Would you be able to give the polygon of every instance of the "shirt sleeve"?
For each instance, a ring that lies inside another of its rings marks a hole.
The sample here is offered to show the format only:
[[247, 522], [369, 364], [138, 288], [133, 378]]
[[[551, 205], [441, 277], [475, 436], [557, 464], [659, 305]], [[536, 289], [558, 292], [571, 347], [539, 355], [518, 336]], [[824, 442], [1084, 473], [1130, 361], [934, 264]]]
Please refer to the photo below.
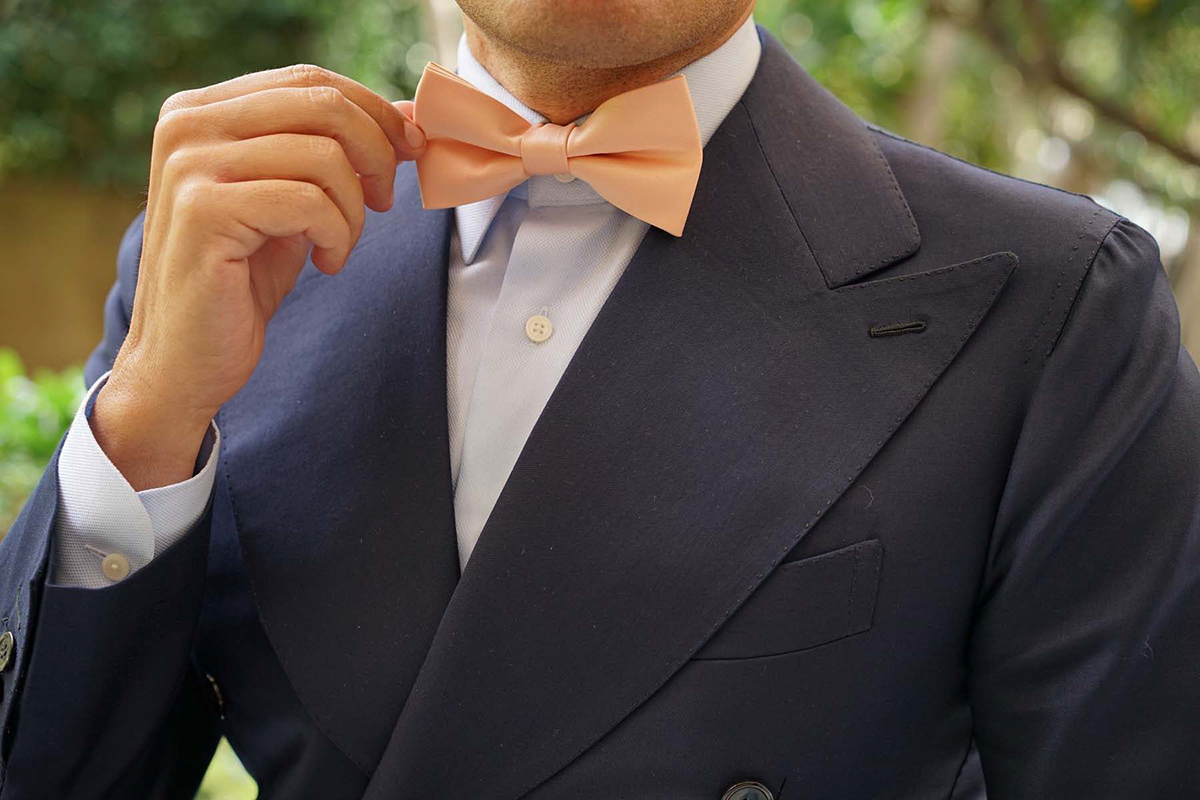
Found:
[[67, 586], [101, 588], [132, 574], [185, 535], [201, 519], [214, 485], [221, 436], [214, 419], [210, 424], [197, 457], [195, 474], [183, 482], [136, 492], [96, 442], [89, 420], [95, 397], [112, 370], [103, 373], [90, 387], [71, 424], [58, 461], [59, 503], [53, 534], [56, 569], [49, 582]]

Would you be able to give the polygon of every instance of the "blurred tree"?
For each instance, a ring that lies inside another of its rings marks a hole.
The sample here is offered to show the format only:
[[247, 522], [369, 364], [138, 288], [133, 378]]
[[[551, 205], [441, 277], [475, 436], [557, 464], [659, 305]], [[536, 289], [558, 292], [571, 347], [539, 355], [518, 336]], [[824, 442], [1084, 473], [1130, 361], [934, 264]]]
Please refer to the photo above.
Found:
[[[176, 91], [213, 84], [248, 72], [302, 62], [315, 62], [373, 84], [373, 88], [403, 97], [415, 80], [399, 69], [419, 35], [420, 19], [412, 0], [373, 0], [348, 6], [335, 0], [106, 0], [0, 0], [0, 175], [65, 176], [92, 184], [145, 187], [153, 129], [163, 100]], [[402, 81], [398, 86], [380, 85], [393, 78]]]
[[[1200, 109], [1200, 2], [1182, 0], [758, 0], [755, 17], [776, 34], [814, 75], [865, 117], [916, 140], [988, 167], [1098, 196], [1156, 234], [1178, 291], [1186, 262], [1200, 259]], [[425, 62], [439, 56], [452, 63], [455, 35], [436, 35], [454, 15], [453, 0], [361, 0], [350, 5], [332, 0], [109, 0], [0, 0], [0, 175], [67, 175], [92, 183], [142, 188], [146, 181], [150, 140], [160, 104], [174, 91], [217, 82], [250, 71], [305, 61], [316, 62], [361, 81], [391, 99], [409, 96]], [[1197, 303], [1200, 309], [1200, 264], [1192, 265]]]
[[803, 65], [864, 117], [908, 137], [989, 168], [1090, 195], [1149, 229], [1158, 239], [1184, 315], [1184, 341], [1200, 354], [1200, 4], [1192, 0], [807, 0], [758, 0], [755, 18], [775, 32]]

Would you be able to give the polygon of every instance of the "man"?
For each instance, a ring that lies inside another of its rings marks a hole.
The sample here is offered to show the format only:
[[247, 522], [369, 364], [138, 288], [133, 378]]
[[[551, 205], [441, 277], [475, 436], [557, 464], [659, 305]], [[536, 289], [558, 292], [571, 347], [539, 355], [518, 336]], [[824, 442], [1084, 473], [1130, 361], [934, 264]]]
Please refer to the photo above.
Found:
[[0, 553], [7, 669], [3, 673], [3, 798], [190, 797], [220, 734], [228, 737], [267, 798], [984, 798], [1188, 798], [1195, 790], [1200, 708], [1200, 374], [1179, 343], [1178, 312], [1150, 235], [1088, 199], [986, 172], [867, 125], [816, 84], [750, 16], [750, 1], [466, 0], [457, 77], [430, 69], [413, 103], [389, 104], [350, 80], [310, 67], [256, 73], [168, 99], [156, 130], [148, 202], [123, 241], [103, 339], [87, 363], [88, 398]]

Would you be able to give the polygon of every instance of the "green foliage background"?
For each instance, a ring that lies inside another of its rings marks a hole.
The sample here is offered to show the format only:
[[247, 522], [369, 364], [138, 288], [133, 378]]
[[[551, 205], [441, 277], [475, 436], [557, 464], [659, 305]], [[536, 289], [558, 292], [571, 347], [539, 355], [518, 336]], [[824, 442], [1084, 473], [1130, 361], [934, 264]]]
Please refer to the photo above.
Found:
[[123, 0], [0, 0], [0, 121], [0, 174], [69, 175], [92, 184], [143, 186], [148, 178], [149, 146], [161, 103], [175, 91], [209, 85], [252, 71], [307, 61], [318, 62], [400, 97], [415, 85], [403, 69], [403, 57], [419, 37], [420, 19], [413, 1], [346, 3], [333, 0]]
[[[152, 132], [160, 104], [174, 91], [215, 83], [246, 72], [304, 61], [316, 62], [361, 81], [393, 100], [410, 95], [424, 62], [435, 56], [429, 0], [362, 0], [352, 3], [329, 0], [107, 0], [0, 0], [0, 174], [69, 175], [93, 184], [144, 187]], [[948, 27], [959, 34], [951, 72], [939, 95], [943, 120], [934, 146], [1004, 172], [1019, 167], [1006, 123], [1022, 97], [1032, 124], [1055, 134], [1063, 102], [1076, 98], [1047, 78], [1048, 59], [1068, 71], [1090, 98], [1113, 103], [1149, 129], [1193, 156], [1200, 154], [1200, 118], [1196, 109], [1200, 72], [1200, 2], [1182, 0], [758, 0], [755, 18], [775, 33], [816, 77], [865, 117], [906, 135], [913, 126], [911, 100], [922, 88], [933, 38]], [[1158, 199], [1193, 211], [1200, 198], [1196, 161], [1177, 159], [1145, 137], [1093, 110], [1094, 126], [1086, 126], [1086, 150], [1095, 171], [1132, 180]]]
[[[1200, 4], [1192, 0], [758, 0], [755, 15], [826, 86], [869, 120], [984, 166], [1098, 196], [1158, 235], [1177, 292], [1200, 285], [1192, 275], [1200, 272]], [[444, 29], [449, 0], [208, 0], [0, 0], [0, 177], [28, 176], [145, 191], [152, 131], [162, 102], [175, 91], [207, 85], [252, 71], [302, 62], [315, 62], [361, 81], [391, 100], [409, 96], [426, 61], [438, 55], [433, 41], [454, 41]], [[29, 376], [14, 351], [0, 349], [0, 531], [7, 529], [69, 423], [84, 389], [79, 367]], [[199, 796], [229, 800], [254, 797], [255, 788], [224, 741]], [[1181, 294], [1185, 326], [1199, 315]]]
[[0, 529], [7, 530], [23, 503], [28, 491], [39, 479], [62, 434], [69, 425], [83, 392], [82, 371], [78, 366], [59, 373], [41, 369], [36, 376], [28, 376], [18, 355], [9, 348], [0, 348]]

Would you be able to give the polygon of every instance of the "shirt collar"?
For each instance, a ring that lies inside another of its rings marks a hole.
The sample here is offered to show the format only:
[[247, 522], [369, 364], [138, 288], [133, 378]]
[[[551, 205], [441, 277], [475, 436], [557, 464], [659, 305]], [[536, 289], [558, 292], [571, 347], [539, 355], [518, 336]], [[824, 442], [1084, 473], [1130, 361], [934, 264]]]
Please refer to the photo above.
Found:
[[[721, 46], [672, 74], [685, 74], [691, 94], [702, 143], [706, 145], [722, 121], [741, 97], [753, 76], [761, 53], [761, 44], [751, 15]], [[571, 205], [605, 202], [587, 183], [578, 179], [564, 184], [548, 174], [530, 178], [508, 192], [526, 198], [530, 206]], [[473, 56], [464, 33], [460, 38], [457, 54], [457, 73], [476, 88], [501, 102], [532, 124], [547, 121], [544, 116], [525, 105], [500, 84]], [[464, 263], [469, 264], [473, 261], [488, 229], [508, 193], [503, 193], [486, 199], [455, 207], [455, 217]], [[589, 116], [590, 112], [575, 120], [580, 124]]]

